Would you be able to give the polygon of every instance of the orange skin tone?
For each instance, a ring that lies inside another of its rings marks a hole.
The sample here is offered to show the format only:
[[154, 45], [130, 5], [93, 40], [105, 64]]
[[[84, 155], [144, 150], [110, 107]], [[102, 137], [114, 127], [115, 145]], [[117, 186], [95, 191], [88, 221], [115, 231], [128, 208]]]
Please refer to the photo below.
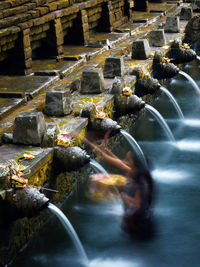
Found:
[[[114, 166], [118, 169], [125, 173], [126, 176], [128, 181], [132, 181], [134, 176], [137, 174], [137, 171], [133, 160], [130, 152], [128, 152], [124, 160], [119, 159], [116, 155], [106, 148], [105, 147], [105, 142], [108, 138], [110, 134], [109, 130], [105, 135], [104, 139], [101, 145], [102, 147], [103, 145], [103, 149], [88, 140], [88, 139], [84, 138], [85, 143], [86, 143], [92, 148], [94, 152], [101, 156], [106, 162]], [[120, 194], [124, 203], [132, 209], [137, 210], [140, 208], [142, 202], [140, 190], [137, 186], [136, 191], [135, 197], [131, 197], [126, 194], [122, 191]]]

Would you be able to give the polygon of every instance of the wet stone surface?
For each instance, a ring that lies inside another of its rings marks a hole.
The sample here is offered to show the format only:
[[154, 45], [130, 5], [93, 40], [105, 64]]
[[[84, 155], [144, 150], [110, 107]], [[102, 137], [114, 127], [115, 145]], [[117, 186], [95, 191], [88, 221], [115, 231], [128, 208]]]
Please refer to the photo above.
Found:
[[0, 94], [17, 94], [22, 96], [27, 95], [31, 95], [33, 96], [37, 94], [43, 89], [50, 85], [54, 80], [55, 82], [55, 76], [54, 78], [50, 77], [38, 76], [0, 76]]
[[0, 98], [0, 119], [4, 117], [5, 116], [15, 108], [21, 105], [25, 102], [25, 99], [17, 98]]

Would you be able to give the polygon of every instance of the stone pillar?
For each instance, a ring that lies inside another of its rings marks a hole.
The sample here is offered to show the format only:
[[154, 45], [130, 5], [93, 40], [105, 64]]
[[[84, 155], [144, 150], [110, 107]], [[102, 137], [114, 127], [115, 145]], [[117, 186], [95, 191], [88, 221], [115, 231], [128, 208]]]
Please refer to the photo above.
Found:
[[18, 143], [26, 145], [40, 145], [42, 142], [43, 137], [46, 130], [46, 125], [43, 114], [40, 112], [26, 112], [19, 114], [15, 119], [14, 123], [13, 138], [13, 143]]
[[150, 46], [157, 47], [161, 47], [166, 44], [165, 34], [164, 33], [164, 29], [159, 29], [157, 30], [153, 30], [150, 32], [149, 41]]
[[105, 64], [104, 65], [104, 69], [103, 73], [105, 78], [114, 78], [116, 76], [122, 77], [124, 74], [124, 58], [120, 56], [115, 56], [117, 57], [110, 57], [106, 58]]
[[32, 52], [30, 38], [30, 29], [26, 29], [22, 31], [23, 38], [22, 36], [23, 40], [24, 56], [24, 74], [30, 74], [32, 71]]
[[180, 15], [180, 20], [189, 20], [193, 17], [193, 13], [191, 8], [187, 7], [182, 7]]
[[83, 70], [82, 75], [81, 82], [81, 86], [80, 93], [85, 94], [97, 94], [103, 92], [105, 89], [105, 85], [104, 80], [103, 73], [102, 69], [96, 68], [87, 68]]
[[54, 21], [55, 32], [56, 42], [56, 54], [59, 55], [63, 54], [63, 46], [62, 46], [64, 42], [63, 35], [63, 31], [61, 22], [60, 18], [56, 19]]
[[63, 48], [62, 46], [64, 41], [63, 40], [63, 35], [62, 26], [60, 18], [57, 18], [57, 19], [50, 21], [50, 28], [47, 33], [47, 37], [46, 38], [42, 40], [41, 53], [42, 55], [51, 56], [57, 56], [62, 54], [63, 52]]
[[69, 89], [68, 91], [66, 90], [60, 91], [62, 90], [51, 90], [46, 93], [46, 103], [44, 113], [49, 116], [63, 116], [69, 114], [72, 110], [71, 99], [71, 95]]
[[198, 0], [192, 0], [191, 3], [192, 10], [195, 12], [200, 12], [200, 1]]
[[166, 20], [165, 27], [164, 26], [164, 31], [168, 33], [176, 33], [180, 32], [180, 24], [179, 17], [175, 16], [168, 16]]
[[132, 59], [146, 59], [150, 56], [151, 52], [151, 51], [148, 40], [146, 39], [140, 39], [138, 40], [137, 40], [133, 42], [132, 51]]
[[84, 44], [88, 44], [89, 42], [89, 36], [90, 38], [89, 33], [89, 29], [88, 18], [86, 10], [81, 10], [81, 14], [82, 26], [83, 34]]

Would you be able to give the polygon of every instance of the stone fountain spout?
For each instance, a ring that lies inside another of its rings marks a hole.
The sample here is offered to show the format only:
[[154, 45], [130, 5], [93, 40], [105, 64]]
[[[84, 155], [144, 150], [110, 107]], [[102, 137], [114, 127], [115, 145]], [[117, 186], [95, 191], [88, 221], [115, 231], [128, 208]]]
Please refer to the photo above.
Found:
[[57, 166], [58, 166], [64, 171], [73, 171], [78, 169], [89, 163], [90, 159], [90, 157], [86, 152], [86, 151], [77, 146], [70, 146], [66, 147], [60, 146], [58, 146], [54, 148], [54, 156]]
[[139, 69], [140, 70], [135, 70], [134, 69], [133, 74], [136, 75], [137, 79], [135, 86], [135, 94], [140, 97], [141, 97], [147, 94], [153, 94], [160, 89], [161, 86], [157, 79], [152, 78], [149, 73], [146, 73]]
[[48, 206], [49, 200], [45, 195], [39, 192], [36, 188], [29, 186], [22, 189], [17, 189], [7, 196], [7, 200], [9, 204], [19, 216], [20, 217], [30, 217], [34, 216], [38, 214], [38, 212], [42, 210]]
[[170, 63], [170, 59], [166, 58], [163, 57], [161, 53], [157, 52], [156, 52], [153, 59], [152, 69], [152, 73], [154, 78], [159, 80], [162, 79], [166, 79], [171, 78], [175, 76], [179, 73], [179, 68], [175, 65], [172, 63]]
[[129, 96], [118, 96], [116, 99], [116, 101], [119, 113], [122, 114], [132, 113], [136, 112], [140, 110], [145, 107], [145, 102], [140, 98], [137, 95], [133, 94]]
[[196, 52], [192, 49], [191, 49], [189, 45], [185, 43], [183, 44], [179, 41], [178, 40], [174, 40], [171, 45], [169, 50], [168, 55], [171, 60], [172, 63], [176, 63], [177, 64], [189, 62], [197, 58], [197, 56]]
[[97, 119], [93, 120], [92, 127], [93, 130], [99, 130], [104, 131], [111, 130], [113, 134], [119, 133], [119, 132], [121, 128], [121, 126], [117, 124], [118, 123], [110, 118], [106, 117], [102, 119]]

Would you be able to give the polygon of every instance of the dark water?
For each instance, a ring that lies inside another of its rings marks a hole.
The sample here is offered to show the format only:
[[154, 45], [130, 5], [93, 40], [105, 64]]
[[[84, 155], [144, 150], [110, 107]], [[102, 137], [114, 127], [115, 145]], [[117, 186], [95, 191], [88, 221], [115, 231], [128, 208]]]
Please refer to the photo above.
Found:
[[[120, 202], [110, 202], [99, 203], [93, 202], [85, 197], [84, 186], [61, 207], [76, 230], [90, 260], [90, 266], [101, 267], [161, 267], [200, 267], [200, 164], [200, 98], [184, 78], [177, 76], [177, 82], [173, 79], [168, 87], [180, 106], [186, 119], [185, 123], [177, 119], [177, 114], [167, 97], [163, 94], [156, 100], [154, 105], [166, 119], [178, 143], [174, 144], [167, 141], [162, 129], [149, 113], [145, 112], [131, 129], [131, 133], [139, 143], [152, 164], [152, 172], [156, 186], [156, 197], [153, 209], [155, 226], [155, 233], [151, 240], [145, 241], [132, 240], [120, 227], [119, 221], [122, 210]], [[63, 266], [76, 267], [80, 266], [78, 254], [59, 221], [54, 217], [47, 223], [25, 251], [18, 258], [12, 266], [47, 267]], [[193, 64], [188, 64], [183, 70], [191, 74], [200, 83], [200, 69], [195, 61]], [[125, 141], [121, 140], [120, 144], [116, 145], [115, 151], [122, 154], [128, 149]]]

